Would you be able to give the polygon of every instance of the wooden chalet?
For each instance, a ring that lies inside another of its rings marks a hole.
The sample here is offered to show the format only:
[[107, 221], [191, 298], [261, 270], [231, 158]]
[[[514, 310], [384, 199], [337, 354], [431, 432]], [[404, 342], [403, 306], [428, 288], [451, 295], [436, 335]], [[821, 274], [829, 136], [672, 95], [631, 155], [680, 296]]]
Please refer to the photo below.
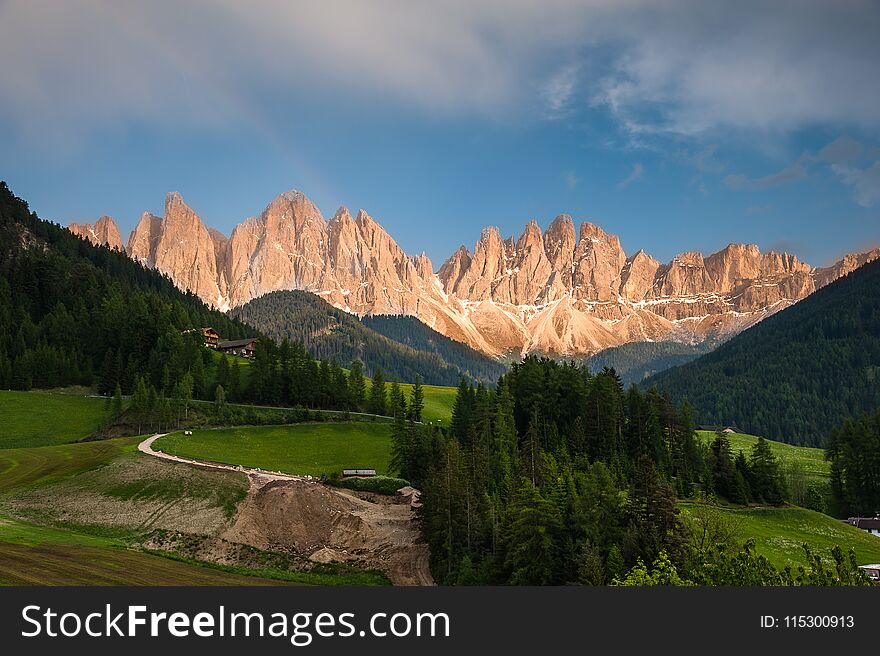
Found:
[[204, 347], [214, 349], [216, 350], [220, 341], [220, 335], [216, 330], [210, 327], [205, 327], [200, 329], [190, 329], [184, 330], [182, 334], [200, 333], [203, 340]]
[[206, 327], [201, 329], [205, 347], [208, 348], [217, 349], [220, 341], [220, 335], [216, 330], [210, 327]]
[[845, 522], [872, 535], [880, 537], [880, 515], [873, 517], [849, 517]]
[[219, 350], [227, 354], [250, 358], [254, 357], [255, 344], [258, 340], [255, 338], [247, 338], [243, 339], [219, 342]]

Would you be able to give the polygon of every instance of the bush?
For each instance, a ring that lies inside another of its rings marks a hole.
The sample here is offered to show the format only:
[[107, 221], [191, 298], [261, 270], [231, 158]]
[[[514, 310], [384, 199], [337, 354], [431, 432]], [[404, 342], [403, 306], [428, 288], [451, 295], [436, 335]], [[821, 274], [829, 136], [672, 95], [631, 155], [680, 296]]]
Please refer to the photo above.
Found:
[[354, 478], [340, 479], [333, 476], [328, 482], [333, 485], [358, 491], [369, 492], [388, 495], [394, 495], [398, 489], [410, 485], [408, 481], [403, 479], [385, 476], [376, 476], [368, 478]]

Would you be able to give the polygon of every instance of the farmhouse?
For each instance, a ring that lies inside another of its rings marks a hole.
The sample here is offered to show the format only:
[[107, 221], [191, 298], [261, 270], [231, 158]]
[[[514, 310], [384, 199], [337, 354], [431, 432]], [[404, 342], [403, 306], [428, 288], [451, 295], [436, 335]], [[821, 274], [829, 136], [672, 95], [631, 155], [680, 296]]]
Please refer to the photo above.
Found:
[[210, 327], [206, 327], [201, 329], [204, 341], [204, 345], [208, 348], [217, 349], [219, 342], [220, 335], [216, 330]]
[[851, 517], [846, 520], [846, 523], [865, 531], [873, 535], [880, 537], [880, 516], [876, 516], [872, 518], [866, 517]]
[[237, 355], [251, 359], [254, 355], [254, 351], [257, 338], [247, 338], [237, 340], [225, 341], [219, 343], [219, 349], [225, 353], [233, 355]]
[[195, 332], [200, 332], [202, 336], [205, 348], [217, 349], [218, 347], [220, 336], [218, 332], [211, 327], [205, 327], [200, 329], [192, 329], [184, 330], [182, 334], [189, 334]]
[[720, 431], [729, 434], [734, 434], [739, 432], [735, 426], [704, 425], [698, 425], [695, 430], [703, 431], [718, 432]]
[[871, 564], [867, 565], [863, 565], [858, 567], [865, 572], [870, 579], [876, 583], [880, 583], [880, 564]]

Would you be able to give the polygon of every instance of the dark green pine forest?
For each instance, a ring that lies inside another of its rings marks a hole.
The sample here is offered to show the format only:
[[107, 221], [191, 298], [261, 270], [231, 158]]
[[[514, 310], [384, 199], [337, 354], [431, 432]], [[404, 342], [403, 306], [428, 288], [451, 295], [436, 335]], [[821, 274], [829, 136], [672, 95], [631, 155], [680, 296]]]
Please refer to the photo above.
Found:
[[689, 363], [657, 374], [644, 383], [646, 387], [654, 385], [678, 399], [687, 398], [693, 406], [698, 423], [735, 425], [744, 432], [801, 445], [823, 446], [826, 435], [847, 417], [876, 411], [880, 404], [880, 261], [875, 261], [826, 286], [793, 306], [768, 318], [731, 339], [713, 351]]
[[[210, 325], [229, 338], [250, 336], [252, 330], [220, 313], [208, 309], [197, 297], [178, 291], [167, 277], [141, 267], [121, 253], [92, 245], [56, 224], [38, 219], [24, 201], [14, 196], [4, 182], [0, 182], [0, 387], [18, 389], [96, 384], [101, 392], [112, 392], [119, 382], [124, 393], [132, 393], [137, 376], [146, 375], [158, 384], [168, 376], [179, 378], [183, 365], [183, 329]], [[198, 350], [190, 349], [190, 357], [201, 356]]]
[[798, 574], [776, 568], [747, 545], [738, 544], [719, 524], [702, 543], [679, 516], [678, 498], [722, 499], [730, 503], [783, 504], [788, 493], [780, 467], [767, 442], [760, 438], [748, 454], [733, 455], [728, 438], [721, 432], [708, 445], [695, 437], [692, 408], [685, 402], [678, 406], [654, 389], [645, 393], [635, 385], [626, 391], [612, 369], [593, 374], [586, 368], [530, 356], [501, 377], [495, 390], [460, 384], [449, 430], [441, 430], [406, 419], [418, 415], [419, 401], [394, 400], [393, 465], [422, 492], [420, 514], [430, 550], [433, 575], [443, 584], [598, 585], [613, 583], [648, 585], [659, 580], [666, 584], [739, 585], [791, 585], [865, 582], [854, 563], [837, 550], [832, 571], [810, 555], [811, 568]]
[[232, 310], [231, 315], [259, 329], [279, 342], [285, 339], [303, 344], [309, 353], [315, 357], [345, 363], [360, 359], [369, 375], [381, 368], [387, 378], [400, 381], [413, 381], [418, 374], [426, 384], [455, 386], [462, 378], [491, 385], [507, 369], [504, 365], [481, 354], [432, 330], [414, 318], [392, 317], [358, 318], [330, 305], [316, 295], [302, 291], [279, 291], [264, 295]]

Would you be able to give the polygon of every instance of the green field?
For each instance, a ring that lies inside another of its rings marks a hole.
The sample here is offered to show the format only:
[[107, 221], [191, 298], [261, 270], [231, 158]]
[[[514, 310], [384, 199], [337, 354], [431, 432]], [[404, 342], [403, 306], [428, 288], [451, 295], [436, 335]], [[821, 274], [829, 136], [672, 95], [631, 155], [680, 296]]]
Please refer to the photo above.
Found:
[[308, 570], [290, 569], [287, 556], [254, 550], [253, 562], [242, 565], [216, 565], [171, 552], [144, 550], [145, 538], [157, 531], [181, 528], [203, 535], [215, 533], [228, 523], [248, 488], [247, 478], [240, 473], [207, 471], [181, 464], [170, 463], [138, 453], [136, 447], [142, 436], [48, 446], [0, 450], [0, 585], [252, 585], [256, 584], [379, 585], [388, 583], [384, 574], [347, 565], [320, 565]]
[[277, 585], [285, 582], [243, 575], [214, 568], [210, 568], [129, 549], [109, 538], [85, 535], [66, 530], [0, 518], [0, 585]]
[[[830, 463], [825, 461], [824, 449], [797, 446], [771, 440], [766, 440], [774, 454], [779, 460], [783, 468], [790, 463], [796, 463], [801, 467], [805, 476], [808, 480], [827, 484], [830, 474]], [[738, 451], [745, 451], [747, 457], [750, 453], [752, 446], [757, 442], [758, 437], [746, 434], [731, 433], [727, 435], [730, 441], [732, 451], [735, 456]], [[698, 435], [708, 443], [715, 438], [715, 433], [710, 431], [696, 431]]]
[[72, 442], [96, 432], [108, 418], [104, 399], [46, 392], [32, 392], [0, 391], [0, 449], [54, 445]]
[[[741, 544], [750, 538], [755, 540], [757, 552], [765, 556], [775, 565], [782, 567], [789, 565], [793, 567], [806, 564], [805, 554], [801, 546], [805, 542], [810, 545], [812, 551], [826, 558], [830, 558], [830, 549], [838, 544], [846, 553], [852, 548], [855, 552], [859, 564], [880, 563], [880, 538], [845, 524], [841, 521], [824, 514], [797, 507], [768, 507], [756, 508], [718, 507], [719, 512], [736, 528], [736, 540]], [[700, 504], [682, 501], [679, 506], [685, 519], [699, 511]]]
[[0, 449], [0, 496], [26, 488], [48, 484], [103, 466], [125, 452], [134, 450], [138, 441], [143, 438], [118, 438], [108, 440], [32, 448]]
[[[423, 385], [424, 400], [423, 421], [427, 423], [431, 422], [443, 426], [448, 426], [452, 415], [452, 411], [458, 388], [441, 386]], [[408, 402], [411, 394], [412, 384], [399, 383], [401, 388], [405, 394]]]
[[168, 453], [191, 458], [304, 475], [330, 474], [346, 468], [372, 468], [382, 475], [389, 472], [391, 424], [351, 422], [347, 423], [324, 423], [281, 426], [240, 427], [206, 430], [195, 430], [193, 435], [185, 436], [180, 432], [172, 433], [156, 441], [153, 447]]

